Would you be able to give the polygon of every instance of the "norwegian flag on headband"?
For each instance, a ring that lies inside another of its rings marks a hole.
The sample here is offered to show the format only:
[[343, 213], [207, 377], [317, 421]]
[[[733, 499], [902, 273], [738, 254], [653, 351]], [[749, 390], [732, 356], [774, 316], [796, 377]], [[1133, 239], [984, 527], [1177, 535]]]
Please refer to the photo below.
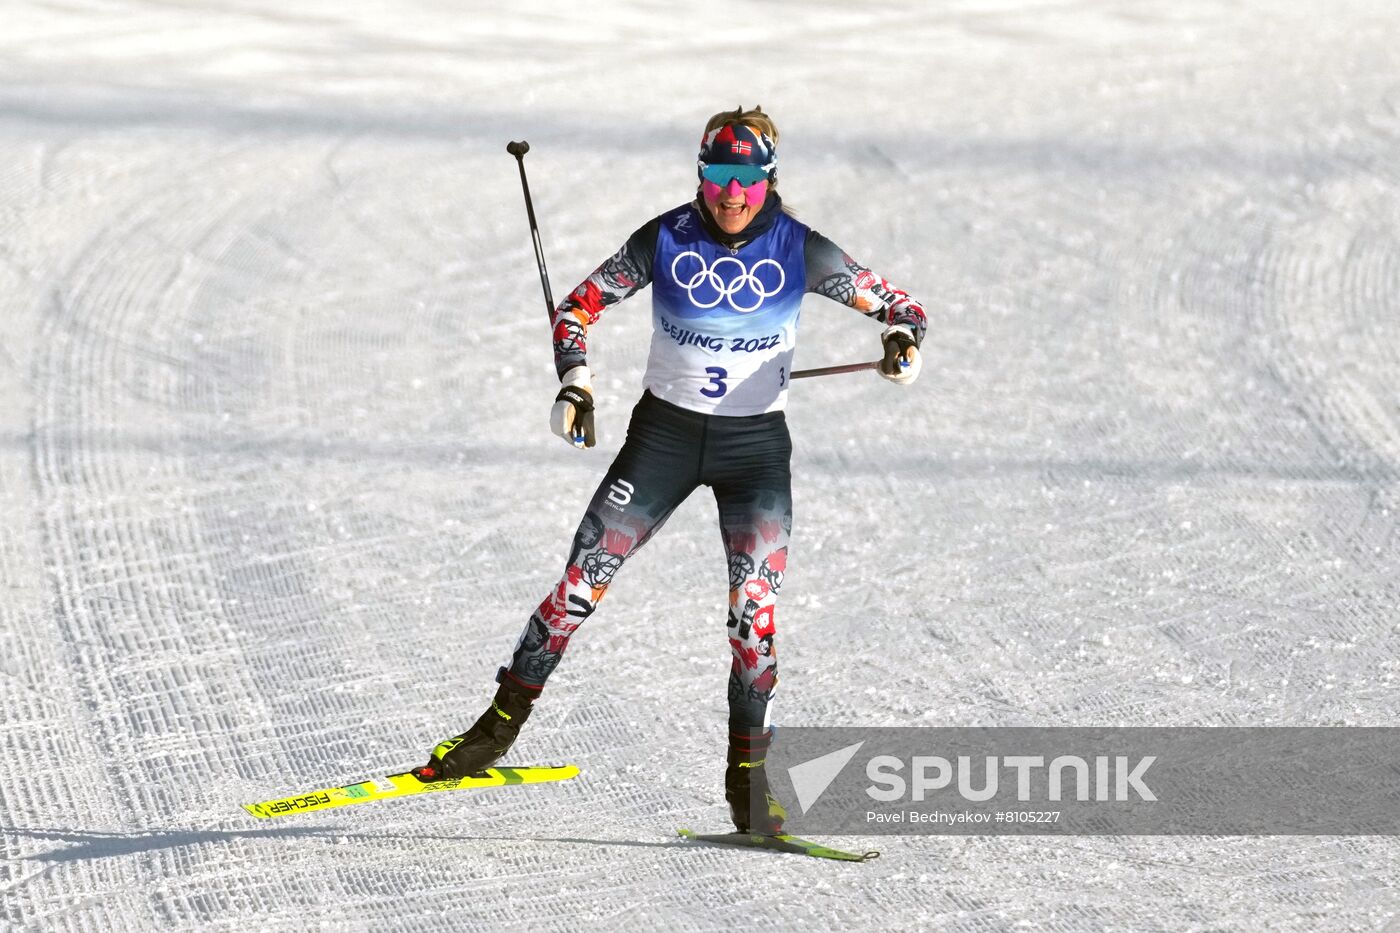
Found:
[[770, 166], [775, 160], [774, 144], [772, 140], [751, 126], [739, 124], [725, 126], [707, 133], [702, 140], [699, 160], [707, 164], [740, 164]]

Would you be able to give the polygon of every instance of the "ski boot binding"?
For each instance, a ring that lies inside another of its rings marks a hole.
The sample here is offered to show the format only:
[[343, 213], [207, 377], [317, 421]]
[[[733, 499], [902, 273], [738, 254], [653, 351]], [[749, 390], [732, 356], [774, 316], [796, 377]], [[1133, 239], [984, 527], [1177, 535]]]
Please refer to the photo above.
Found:
[[433, 749], [429, 762], [412, 772], [423, 782], [449, 781], [482, 774], [507, 753], [530, 714], [534, 700], [538, 698], [542, 688], [524, 684], [502, 669], [498, 674], [499, 686], [491, 705], [466, 732], [441, 742]]

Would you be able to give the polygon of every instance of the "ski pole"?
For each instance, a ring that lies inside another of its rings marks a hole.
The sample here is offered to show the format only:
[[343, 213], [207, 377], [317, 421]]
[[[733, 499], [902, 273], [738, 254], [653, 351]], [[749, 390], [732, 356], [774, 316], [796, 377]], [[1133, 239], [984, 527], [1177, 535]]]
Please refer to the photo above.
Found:
[[517, 159], [525, 204], [547, 310], [547, 315], [553, 323], [555, 307], [549, 282], [541, 239], [533, 207], [523, 160], [530, 147], [527, 141], [510, 141], [507, 146], [507, 152]]
[[865, 362], [795, 371], [791, 373], [790, 378], [795, 379], [855, 372], [874, 369], [879, 369], [880, 361]]

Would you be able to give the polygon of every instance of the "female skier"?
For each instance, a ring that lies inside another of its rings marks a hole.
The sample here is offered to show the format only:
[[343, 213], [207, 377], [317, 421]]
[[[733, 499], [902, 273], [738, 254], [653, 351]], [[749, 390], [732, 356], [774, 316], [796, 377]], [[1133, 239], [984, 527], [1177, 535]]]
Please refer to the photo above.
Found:
[[729, 740], [724, 787], [737, 831], [778, 834], [786, 814], [769, 789], [763, 760], [771, 739], [769, 708], [776, 683], [775, 604], [786, 572], [791, 521], [790, 442], [784, 411], [802, 296], [812, 291], [845, 304], [884, 324], [881, 374], [904, 385], [917, 378], [926, 317], [920, 304], [844, 254], [838, 247], [785, 212], [776, 189], [776, 127], [761, 108], [718, 113], [708, 121], [701, 141], [697, 198], [648, 221], [559, 305], [553, 321], [553, 356], [562, 385], [551, 412], [551, 428], [575, 447], [595, 446], [591, 375], [585, 356], [587, 331], [608, 308], [652, 284], [654, 327], [642, 397], [634, 408], [624, 444], [598, 487], [576, 533], [562, 578], [530, 617], [508, 666], [498, 670], [495, 701], [467, 732], [440, 743], [417, 773], [426, 780], [456, 779], [488, 768], [508, 751], [574, 631], [592, 614], [619, 569], [698, 486], [714, 491], [728, 563], [729, 597], [727, 632], [733, 656], [728, 688]]

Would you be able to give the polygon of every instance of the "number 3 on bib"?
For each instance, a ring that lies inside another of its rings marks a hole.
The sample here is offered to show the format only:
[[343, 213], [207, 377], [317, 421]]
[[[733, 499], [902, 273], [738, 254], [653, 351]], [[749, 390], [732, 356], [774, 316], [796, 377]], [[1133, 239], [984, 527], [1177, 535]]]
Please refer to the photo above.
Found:
[[700, 393], [710, 398], [719, 398], [727, 392], [727, 385], [725, 381], [728, 375], [726, 369], [719, 367], [708, 367], [704, 370], [710, 377], [710, 384], [700, 389]]

